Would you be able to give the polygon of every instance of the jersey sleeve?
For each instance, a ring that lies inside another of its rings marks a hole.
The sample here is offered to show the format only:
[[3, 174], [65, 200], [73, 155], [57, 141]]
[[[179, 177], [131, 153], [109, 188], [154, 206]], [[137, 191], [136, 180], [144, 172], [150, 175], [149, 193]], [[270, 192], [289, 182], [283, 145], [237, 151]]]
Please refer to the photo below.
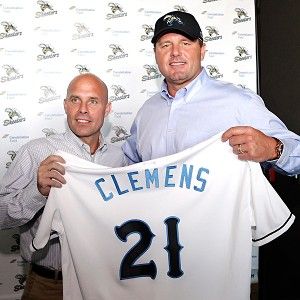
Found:
[[251, 191], [252, 195], [251, 199], [252, 217], [252, 240], [254, 246], [261, 246], [271, 241], [279, 236], [289, 229], [292, 224], [293, 224], [295, 217], [290, 211], [283, 201], [262, 173], [259, 163], [249, 162], [251, 174]]

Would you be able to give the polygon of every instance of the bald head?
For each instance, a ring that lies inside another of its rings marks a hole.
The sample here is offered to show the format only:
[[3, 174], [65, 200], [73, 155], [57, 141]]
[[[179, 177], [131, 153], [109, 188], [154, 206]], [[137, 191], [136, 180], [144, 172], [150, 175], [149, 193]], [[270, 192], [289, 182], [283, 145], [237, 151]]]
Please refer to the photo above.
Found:
[[107, 102], [108, 102], [108, 89], [105, 83], [97, 76], [91, 73], [83, 73], [85, 74], [81, 74], [73, 78], [69, 84], [67, 90], [67, 94], [66, 98], [70, 98], [69, 97], [71, 94], [73, 89], [77, 86], [83, 84], [87, 85], [87, 84], [91, 85], [96, 86], [101, 90], [103, 97], [102, 101], [103, 100]]
[[108, 90], [106, 85], [100, 78], [93, 74], [89, 73], [85, 73], [77, 76], [71, 81], [67, 89], [67, 96], [64, 102], [64, 106], [67, 117], [67, 122], [71, 131], [85, 143], [90, 146], [91, 153], [95, 152], [99, 145], [100, 131], [105, 118], [111, 110], [111, 104], [108, 100]]

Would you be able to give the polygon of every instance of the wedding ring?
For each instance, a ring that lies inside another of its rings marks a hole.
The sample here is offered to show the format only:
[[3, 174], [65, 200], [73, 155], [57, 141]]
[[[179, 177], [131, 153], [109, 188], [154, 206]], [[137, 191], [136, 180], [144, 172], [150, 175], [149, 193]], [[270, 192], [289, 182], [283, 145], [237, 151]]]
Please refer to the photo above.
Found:
[[238, 154], [243, 154], [246, 152], [243, 151], [242, 146], [241, 144], [238, 144], [238, 149], [237, 147]]

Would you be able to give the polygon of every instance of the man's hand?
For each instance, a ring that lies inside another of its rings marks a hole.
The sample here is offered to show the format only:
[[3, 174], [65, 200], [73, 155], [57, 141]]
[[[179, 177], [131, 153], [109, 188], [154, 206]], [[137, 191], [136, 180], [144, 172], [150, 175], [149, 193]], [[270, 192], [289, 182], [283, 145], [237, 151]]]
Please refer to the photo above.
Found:
[[233, 149], [233, 152], [238, 155], [238, 158], [242, 160], [249, 160], [257, 162], [261, 162], [269, 160], [275, 159], [277, 155], [276, 150], [276, 143], [277, 143], [275, 139], [266, 135], [262, 132], [258, 130], [248, 126], [237, 126], [229, 129], [223, 133], [222, 138], [223, 143], [228, 140], [230, 145]]
[[59, 163], [65, 163], [64, 159], [61, 157], [56, 155], [52, 155], [50, 156], [49, 156], [43, 161], [40, 164], [37, 175], [37, 185], [38, 189], [42, 195], [47, 197], [49, 194], [51, 187], [55, 187], [59, 188], [63, 186], [61, 185], [66, 183], [66, 181], [63, 176], [65, 173], [65, 168]]

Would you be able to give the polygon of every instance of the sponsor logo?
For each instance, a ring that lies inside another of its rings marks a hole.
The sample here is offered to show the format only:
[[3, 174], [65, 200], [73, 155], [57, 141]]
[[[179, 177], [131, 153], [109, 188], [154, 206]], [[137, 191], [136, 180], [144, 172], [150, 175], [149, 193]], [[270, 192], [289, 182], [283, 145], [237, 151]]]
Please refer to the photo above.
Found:
[[74, 40], [87, 38], [93, 36], [93, 35], [85, 25], [81, 23], [75, 23], [74, 25], [77, 32], [78, 33], [73, 34], [72, 39]]
[[222, 39], [222, 35], [219, 35], [219, 33], [217, 29], [215, 27], [211, 26], [206, 26], [205, 29], [207, 30], [208, 34], [208, 36], [204, 37], [204, 42], [212, 41]]
[[179, 5], [175, 5], [174, 7], [174, 11], [175, 10], [183, 12], [187, 12], [187, 11], [184, 6]]
[[212, 65], [207, 65], [206, 68], [207, 68], [209, 72], [209, 76], [215, 79], [218, 79], [223, 77], [223, 74], [221, 74], [216, 66]]
[[43, 94], [43, 97], [40, 97], [38, 102], [41, 103], [48, 102], [60, 99], [60, 96], [56, 95], [56, 93], [54, 89], [52, 87], [48, 86], [40, 86], [40, 88]]
[[16, 142], [20, 140], [29, 140], [29, 136], [13, 136], [8, 134], [4, 134], [2, 137], [2, 139], [4, 139], [9, 138], [9, 142], [11, 143]]
[[114, 126], [113, 125], [112, 130], [114, 130], [115, 134], [115, 136], [111, 138], [111, 143], [113, 143], [125, 140], [126, 139], [131, 135], [129, 134], [128, 134], [126, 129], [122, 126]]
[[[16, 277], [15, 278], [19, 281], [19, 284], [15, 285], [14, 288], [14, 292], [17, 292], [24, 289], [25, 287], [24, 282], [25, 284], [26, 279], [26, 275], [22, 274], [18, 274], [14, 276]], [[19, 246], [18, 244], [18, 248], [19, 250]]]
[[22, 32], [19, 32], [15, 26], [11, 23], [4, 21], [0, 23], [3, 27], [5, 32], [4, 33], [0, 33], [0, 39], [8, 38], [11, 37], [18, 36], [22, 35]]
[[113, 72], [113, 76], [115, 77], [119, 77], [131, 74], [131, 71], [127, 70], [123, 70], [117, 71], [110, 69], [108, 69], [107, 72], [108, 73], [112, 71]]
[[234, 24], [244, 22], [250, 21], [251, 19], [252, 18], [248, 16], [246, 11], [244, 9], [240, 8], [235, 8], [235, 12], [237, 13], [237, 18], [234, 18], [233, 21]]
[[114, 117], [117, 118], [121, 118], [123, 116], [128, 116], [133, 114], [133, 112], [114, 112]]
[[106, 15], [106, 19], [111, 19], [116, 18], [123, 17], [127, 16], [127, 13], [123, 11], [123, 8], [117, 3], [109, 2], [108, 5], [110, 8], [112, 13], [110, 13]]
[[153, 36], [154, 35], [150, 33], [154, 33], [154, 30], [152, 26], [151, 25], [143, 24], [142, 26], [143, 30], [144, 28], [145, 34], [142, 35], [140, 39], [142, 41], [151, 39]]
[[50, 113], [40, 112], [39, 111], [38, 116], [42, 117], [43, 116], [45, 120], [53, 120], [55, 118], [63, 117], [66, 115], [63, 113]]
[[80, 74], [87, 73], [91, 72], [90, 71], [87, 67], [87, 66], [79, 64], [78, 64], [76, 65], [75, 66], [75, 67], [78, 71]]
[[232, 73], [238, 74], [239, 77], [247, 77], [251, 76], [255, 74], [255, 72], [251, 71], [244, 71], [234, 70], [234, 72]]
[[147, 75], [142, 76], [142, 81], [144, 81], [156, 79], [161, 77], [162, 76], [159, 72], [156, 66], [154, 65], [149, 65], [147, 64], [143, 66], [146, 71]]
[[115, 95], [110, 97], [109, 99], [111, 102], [116, 101], [123, 100], [129, 98], [129, 94], [127, 94], [124, 88], [119, 85], [112, 85], [111, 87]]
[[12, 108], [6, 108], [5, 111], [8, 115], [8, 119], [4, 120], [3, 125], [6, 126], [11, 125], [17, 123], [24, 122], [26, 119], [21, 116], [21, 115], [16, 109]]
[[121, 59], [129, 56], [128, 55], [128, 54], [124, 52], [124, 50], [118, 45], [114, 44], [110, 44], [109, 47], [110, 47], [113, 54], [114, 55], [109, 55], [108, 57], [108, 61], [119, 59]]
[[49, 59], [55, 58], [59, 57], [59, 54], [55, 52], [53, 48], [50, 45], [42, 43], [38, 45], [40, 47], [43, 54], [37, 56], [37, 60], [39, 61]]
[[6, 168], [10, 168], [9, 167], [16, 156], [16, 152], [12, 150], [10, 150], [6, 153], [10, 156], [11, 161], [7, 162], [6, 164]]
[[57, 11], [53, 9], [52, 5], [48, 4], [50, 3], [45, 1], [40, 0], [36, 2], [39, 6], [40, 11], [35, 13], [35, 18], [37, 18], [49, 16], [57, 14]]
[[19, 73], [16, 69], [16, 68], [11, 65], [3, 65], [2, 67], [5, 71], [6, 72], [6, 76], [2, 76], [1, 78], [1, 82], [3, 82], [15, 80], [23, 78], [23, 75]]
[[49, 136], [57, 134], [56, 130], [51, 128], [46, 128], [42, 129], [42, 131], [45, 135], [45, 137], [49, 137]]
[[245, 47], [237, 46], [236, 49], [238, 52], [238, 57], [237, 55], [234, 59], [234, 62], [242, 61], [247, 60], [252, 58], [252, 55], [250, 55]]

